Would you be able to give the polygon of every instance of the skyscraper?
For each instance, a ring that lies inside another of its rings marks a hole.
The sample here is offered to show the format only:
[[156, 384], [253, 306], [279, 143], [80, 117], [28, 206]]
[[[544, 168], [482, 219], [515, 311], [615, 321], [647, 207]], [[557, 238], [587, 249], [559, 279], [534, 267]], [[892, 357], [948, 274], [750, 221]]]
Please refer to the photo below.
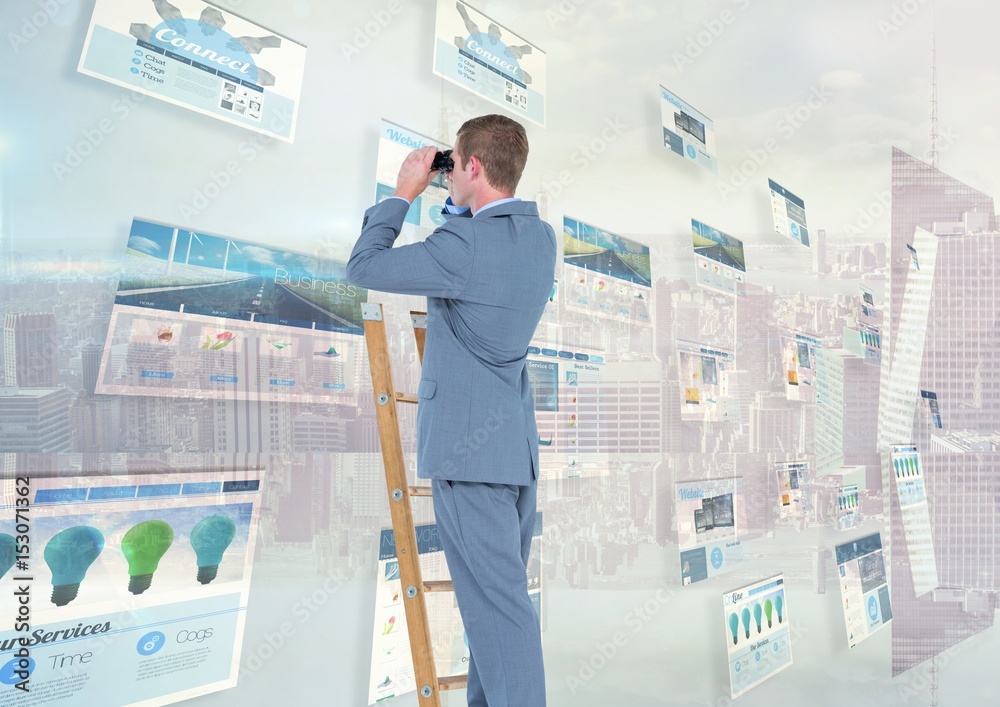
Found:
[[38, 314], [6, 314], [4, 321], [4, 346], [5, 384], [9, 386], [32, 387], [52, 387], [58, 383], [58, 354], [55, 316], [49, 312]]
[[[1000, 264], [1000, 234], [992, 232], [996, 224], [992, 199], [898, 149], [893, 151], [892, 220], [889, 253], [888, 333], [883, 338], [883, 367], [879, 409], [879, 451], [883, 453], [883, 491], [890, 528], [886, 548], [894, 618], [892, 626], [893, 674], [905, 671], [991, 625], [996, 596], [983, 594], [979, 580], [970, 584], [969, 578], [982, 563], [981, 542], [995, 535], [993, 509], [958, 520], [951, 516], [956, 490], [976, 486], [976, 455], [951, 458], [943, 466], [926, 454], [930, 435], [916, 414], [921, 389], [936, 392], [945, 429], [959, 426], [984, 431], [996, 429], [1000, 403], [997, 393], [1000, 365], [993, 343], [1000, 332], [997, 269]], [[889, 445], [913, 442], [922, 447], [928, 503], [935, 530], [931, 546], [908, 547], [888, 456]], [[932, 552], [943, 588], [917, 598], [910, 562], [926, 562]], [[981, 488], [967, 497], [969, 502], [990, 496]], [[935, 477], [947, 469], [951, 484]], [[963, 529], [961, 535], [949, 532], [956, 523]], [[990, 562], [996, 562], [996, 550], [989, 550]], [[955, 512], [967, 513], [964, 502]]]

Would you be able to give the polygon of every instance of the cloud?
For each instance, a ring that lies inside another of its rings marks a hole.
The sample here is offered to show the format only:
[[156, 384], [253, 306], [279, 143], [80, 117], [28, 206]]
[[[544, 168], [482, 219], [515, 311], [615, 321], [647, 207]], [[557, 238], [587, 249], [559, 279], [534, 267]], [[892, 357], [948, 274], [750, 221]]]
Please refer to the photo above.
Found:
[[151, 239], [140, 236], [130, 236], [128, 243], [128, 247], [150, 255], [163, 251], [160, 245]]
[[275, 261], [273, 251], [267, 248], [256, 246], [243, 246], [241, 250], [246, 257], [248, 261], [256, 262], [261, 264], [273, 266], [281, 265]]

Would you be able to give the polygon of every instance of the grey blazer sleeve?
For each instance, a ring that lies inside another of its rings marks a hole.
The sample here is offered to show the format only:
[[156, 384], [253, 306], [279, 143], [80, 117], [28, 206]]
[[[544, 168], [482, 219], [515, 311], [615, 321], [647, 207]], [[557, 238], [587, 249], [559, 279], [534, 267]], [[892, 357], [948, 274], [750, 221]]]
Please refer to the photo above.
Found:
[[454, 223], [446, 222], [421, 242], [393, 248], [393, 243], [400, 233], [409, 205], [402, 199], [388, 199], [366, 210], [360, 237], [351, 254], [346, 271], [347, 279], [355, 285], [384, 292], [446, 298], [458, 297], [465, 289], [471, 273], [474, 254], [471, 221], [456, 218]]

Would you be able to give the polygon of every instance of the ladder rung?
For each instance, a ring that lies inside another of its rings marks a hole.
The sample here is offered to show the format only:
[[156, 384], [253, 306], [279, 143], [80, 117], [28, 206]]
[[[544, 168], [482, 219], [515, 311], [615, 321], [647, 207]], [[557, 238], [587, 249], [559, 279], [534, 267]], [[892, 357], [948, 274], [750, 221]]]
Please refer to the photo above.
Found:
[[418, 399], [415, 395], [397, 392], [396, 391], [395, 396], [397, 401], [403, 403], [412, 403], [414, 404], [418, 403]]
[[410, 496], [423, 497], [432, 497], [432, 487], [428, 486], [409, 486], [408, 490]]
[[453, 592], [454, 590], [452, 581], [424, 581], [424, 591], [429, 593], [434, 592]]
[[438, 679], [438, 684], [441, 691], [464, 689], [467, 687], [467, 675], [443, 677]]

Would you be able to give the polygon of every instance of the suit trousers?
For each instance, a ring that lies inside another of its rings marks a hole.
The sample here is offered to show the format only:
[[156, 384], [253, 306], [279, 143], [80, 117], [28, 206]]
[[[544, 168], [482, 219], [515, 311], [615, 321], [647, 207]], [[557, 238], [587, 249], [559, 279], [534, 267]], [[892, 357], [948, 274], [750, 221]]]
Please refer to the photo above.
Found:
[[526, 571], [535, 523], [537, 482], [524, 486], [440, 480], [433, 480], [433, 502], [438, 529], [470, 647], [470, 658], [467, 697], [469, 707], [545, 707], [545, 689], [539, 618], [528, 595]]

